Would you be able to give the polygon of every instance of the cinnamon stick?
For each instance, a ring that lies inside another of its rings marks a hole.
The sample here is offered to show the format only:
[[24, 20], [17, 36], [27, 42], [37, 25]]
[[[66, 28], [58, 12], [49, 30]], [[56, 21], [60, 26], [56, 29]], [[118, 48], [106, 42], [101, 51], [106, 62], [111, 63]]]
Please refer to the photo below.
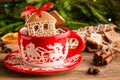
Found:
[[93, 61], [95, 61], [99, 59], [100, 59], [100, 55], [102, 54], [102, 51], [96, 51], [98, 52], [94, 53], [94, 56]]
[[114, 58], [116, 56], [115, 52], [114, 54], [112, 54], [108, 57], [105, 59], [104, 60], [104, 65], [106, 65], [110, 63]]
[[98, 50], [95, 54], [98, 56], [100, 56], [102, 53], [101, 49], [99, 52]]
[[109, 53], [107, 54], [105, 53], [101, 55], [102, 59], [104, 59], [111, 55], [113, 53]]
[[116, 51], [112, 50], [110, 51], [112, 52], [107, 53], [109, 54], [104, 53], [101, 51], [99, 51], [94, 54], [94, 58], [93, 59], [94, 65], [101, 66], [109, 64], [114, 58], [116, 55]]

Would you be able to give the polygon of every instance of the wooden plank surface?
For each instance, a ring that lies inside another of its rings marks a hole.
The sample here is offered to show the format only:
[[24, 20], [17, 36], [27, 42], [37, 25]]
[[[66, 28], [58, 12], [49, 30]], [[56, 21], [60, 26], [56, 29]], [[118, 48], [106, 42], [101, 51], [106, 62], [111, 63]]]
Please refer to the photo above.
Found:
[[[83, 58], [83, 60], [81, 64], [77, 67], [69, 71], [61, 73], [50, 75], [37, 75], [25, 74], [13, 71], [9, 69], [4, 66], [3, 61], [4, 57], [8, 54], [4, 53], [0, 53], [0, 80], [120, 80], [120, 55], [119, 53], [112, 62], [106, 66], [97, 67], [100, 71], [100, 73], [96, 75], [91, 75], [87, 74], [87, 69], [92, 66], [93, 66], [92, 63], [93, 53], [90, 53], [82, 52], [81, 55]], [[13, 49], [13, 50], [17, 50], [18, 48], [19, 47], [15, 44], [8, 44], [7, 46]]]

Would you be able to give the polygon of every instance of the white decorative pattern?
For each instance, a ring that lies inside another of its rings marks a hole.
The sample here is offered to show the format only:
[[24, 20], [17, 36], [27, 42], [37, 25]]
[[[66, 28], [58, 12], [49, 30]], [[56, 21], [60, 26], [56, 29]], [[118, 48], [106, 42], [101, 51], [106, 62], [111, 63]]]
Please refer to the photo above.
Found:
[[38, 66], [55, 66], [59, 64], [62, 64], [64, 59], [66, 59], [66, 57], [68, 53], [68, 48], [69, 50], [68, 45], [69, 44], [67, 39], [65, 46], [63, 47], [64, 46], [60, 43], [54, 43], [53, 45], [49, 44], [45, 46], [49, 49], [47, 50], [41, 47], [35, 47], [35, 46], [32, 42], [27, 45], [25, 46], [27, 47], [23, 47], [22, 43], [23, 44], [22, 38], [20, 41], [21, 46], [20, 44], [20, 51], [23, 58], [26, 63]]
[[17, 51], [16, 53], [12, 53], [11, 57], [10, 57], [6, 60], [4, 61], [8, 64], [11, 64], [13, 68], [14, 67], [22, 70], [29, 70], [34, 71], [39, 70], [50, 71], [48, 70], [57, 71], [59, 69], [63, 69], [68, 68], [65, 66], [70, 66], [76, 64], [78, 59], [80, 58], [80, 55], [76, 55], [72, 57], [68, 58], [65, 60], [64, 59], [64, 63], [56, 66], [50, 67], [44, 67], [40, 68], [42, 67], [33, 66], [28, 64], [23, 61], [23, 57], [22, 59], [20, 52], [19, 55]]
[[76, 49], [76, 48], [79, 44], [78, 40], [74, 38], [71, 38], [69, 41], [69, 48], [72, 49]]

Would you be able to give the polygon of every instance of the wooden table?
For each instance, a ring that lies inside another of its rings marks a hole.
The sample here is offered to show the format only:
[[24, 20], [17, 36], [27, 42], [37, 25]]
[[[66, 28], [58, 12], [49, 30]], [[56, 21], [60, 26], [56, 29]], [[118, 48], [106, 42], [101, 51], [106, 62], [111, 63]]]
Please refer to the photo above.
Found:
[[[81, 64], [77, 67], [69, 71], [61, 73], [49, 75], [37, 75], [25, 74], [13, 71], [9, 69], [4, 66], [3, 61], [4, 57], [8, 54], [4, 53], [0, 53], [0, 80], [120, 80], [120, 54], [118, 54], [116, 58], [109, 64], [106, 66], [97, 67], [100, 71], [100, 73], [96, 75], [93, 75], [87, 74], [87, 69], [92, 66], [93, 66], [92, 63], [93, 54], [91, 53], [82, 52], [81, 54], [83, 58], [83, 60]], [[18, 48], [16, 44], [8, 44], [7, 46], [12, 48], [12, 50], [17, 50]]]

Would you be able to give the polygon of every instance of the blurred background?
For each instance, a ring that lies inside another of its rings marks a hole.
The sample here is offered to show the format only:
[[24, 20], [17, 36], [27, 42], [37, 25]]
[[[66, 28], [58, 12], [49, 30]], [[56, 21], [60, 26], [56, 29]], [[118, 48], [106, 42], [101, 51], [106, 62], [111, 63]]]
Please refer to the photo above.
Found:
[[25, 6], [30, 5], [37, 6], [35, 7], [39, 8], [44, 4], [49, 1], [53, 2], [54, 6], [55, 7], [51, 10], [55, 10], [67, 21], [63, 24], [69, 27], [71, 29], [78, 29], [86, 26], [102, 24], [107, 24], [111, 23], [116, 25], [119, 26], [120, 26], [120, 0], [0, 0], [0, 36], [2, 36], [7, 33], [12, 32], [17, 32], [19, 28], [23, 27], [23, 26], [25, 22], [24, 17], [21, 17], [21, 12], [25, 11]]

